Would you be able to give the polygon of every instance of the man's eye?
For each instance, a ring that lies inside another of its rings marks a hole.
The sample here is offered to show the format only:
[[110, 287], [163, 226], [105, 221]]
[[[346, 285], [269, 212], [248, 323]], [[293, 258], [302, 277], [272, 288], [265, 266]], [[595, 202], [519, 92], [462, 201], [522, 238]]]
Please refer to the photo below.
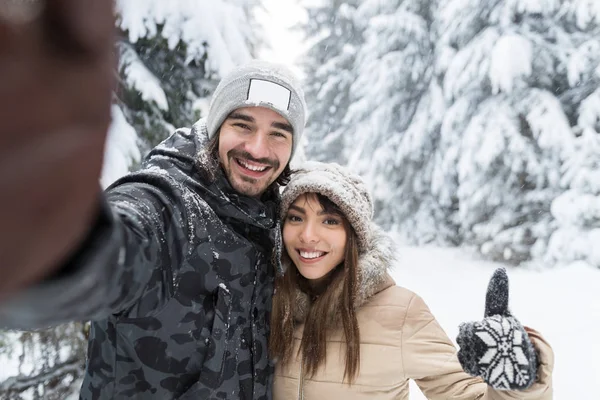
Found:
[[246, 130], [249, 130], [250, 128], [247, 124], [241, 123], [234, 123], [233, 126], [239, 127]]
[[274, 133], [273, 131], [271, 135], [279, 138], [286, 138], [288, 137], [284, 134], [280, 132], [275, 131]]

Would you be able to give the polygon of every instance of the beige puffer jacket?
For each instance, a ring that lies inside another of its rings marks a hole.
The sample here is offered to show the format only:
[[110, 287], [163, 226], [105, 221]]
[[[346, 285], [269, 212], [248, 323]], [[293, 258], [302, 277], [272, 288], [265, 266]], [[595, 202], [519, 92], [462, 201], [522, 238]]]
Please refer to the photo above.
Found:
[[[526, 391], [496, 391], [481, 380], [465, 373], [458, 360], [456, 349], [421, 298], [407, 289], [397, 286], [386, 271], [392, 260], [392, 244], [383, 233], [379, 232], [372, 242], [368, 251], [360, 258], [362, 288], [356, 301], [361, 343], [360, 373], [352, 386], [342, 382], [344, 371], [344, 349], [341, 331], [335, 331], [329, 336], [326, 362], [313, 378], [301, 378], [302, 365], [297, 358], [286, 366], [276, 365], [273, 400], [290, 400], [299, 399], [310, 400], [409, 399], [409, 379], [413, 379], [429, 400], [457, 400], [552, 399], [551, 377], [553, 366], [553, 351], [537, 331], [526, 328], [533, 343], [539, 353], [541, 363], [536, 383]], [[308, 306], [308, 298], [299, 292], [295, 316], [301, 322]], [[304, 326], [299, 325], [294, 334], [294, 354], [297, 354]]]

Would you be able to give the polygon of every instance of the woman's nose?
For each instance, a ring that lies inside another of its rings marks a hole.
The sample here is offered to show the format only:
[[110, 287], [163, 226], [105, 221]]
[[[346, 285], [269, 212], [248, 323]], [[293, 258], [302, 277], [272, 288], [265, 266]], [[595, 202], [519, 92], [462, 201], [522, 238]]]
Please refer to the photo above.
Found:
[[306, 243], [314, 243], [318, 242], [318, 235], [316, 230], [313, 224], [309, 222], [305, 224], [300, 234], [300, 238], [301, 242]]

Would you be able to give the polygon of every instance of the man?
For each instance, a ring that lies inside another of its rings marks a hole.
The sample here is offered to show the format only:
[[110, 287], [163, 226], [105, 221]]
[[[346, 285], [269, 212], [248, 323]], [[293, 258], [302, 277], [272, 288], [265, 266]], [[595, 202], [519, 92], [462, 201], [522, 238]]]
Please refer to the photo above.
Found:
[[[1, 244], [4, 303], [0, 305], [0, 325], [26, 329], [73, 320], [92, 320], [86, 373], [81, 392], [81, 399], [270, 399], [272, 371], [266, 349], [274, 272], [273, 257], [279, 247], [278, 188], [289, 172], [289, 163], [304, 128], [306, 108], [301, 89], [292, 75], [280, 66], [256, 61], [236, 69], [222, 79], [213, 96], [207, 118], [198, 122], [191, 130], [180, 130], [150, 152], [140, 171], [125, 176], [101, 194], [97, 185], [109, 105], [110, 35], [106, 33], [112, 23], [109, 1], [91, 0], [99, 21], [78, 22], [83, 15], [75, 0], [47, 1], [38, 20], [16, 24], [10, 21], [0, 23], [0, 51], [12, 56], [19, 70], [2, 58], [0, 66], [13, 75], [3, 77], [0, 89], [4, 121], [1, 131], [3, 167], [0, 178], [3, 214], [7, 222], [1, 234], [14, 248]], [[16, 221], [15, 210], [24, 223]], [[43, 72], [45, 80], [34, 77]]]

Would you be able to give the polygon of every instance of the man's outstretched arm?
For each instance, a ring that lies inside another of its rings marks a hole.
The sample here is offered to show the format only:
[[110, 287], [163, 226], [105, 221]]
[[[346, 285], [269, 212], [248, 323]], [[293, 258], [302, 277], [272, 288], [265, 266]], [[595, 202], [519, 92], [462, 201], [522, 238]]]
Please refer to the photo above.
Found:
[[113, 40], [114, 20], [111, 0], [48, 0], [22, 1], [0, 0], [0, 222], [0, 301], [20, 290], [55, 274], [81, 245], [99, 215], [101, 194], [98, 182], [101, 171], [105, 138], [110, 119], [110, 103], [113, 84]]
[[148, 155], [141, 170], [124, 176], [112, 185], [106, 192], [99, 195], [99, 209], [86, 237], [78, 245], [61, 267], [45, 278], [16, 292], [0, 304], [0, 327], [19, 329], [29, 329], [43, 327], [74, 320], [97, 320], [113, 314], [124, 314], [130, 317], [140, 316], [137, 301], [143, 297], [159, 305], [161, 298], [165, 299], [174, 293], [174, 276], [189, 245], [189, 216], [194, 215], [194, 229], [199, 229], [204, 219], [188, 207], [192, 206], [181, 194], [181, 186], [176, 177], [192, 168], [197, 145], [192, 136], [176, 132]]

